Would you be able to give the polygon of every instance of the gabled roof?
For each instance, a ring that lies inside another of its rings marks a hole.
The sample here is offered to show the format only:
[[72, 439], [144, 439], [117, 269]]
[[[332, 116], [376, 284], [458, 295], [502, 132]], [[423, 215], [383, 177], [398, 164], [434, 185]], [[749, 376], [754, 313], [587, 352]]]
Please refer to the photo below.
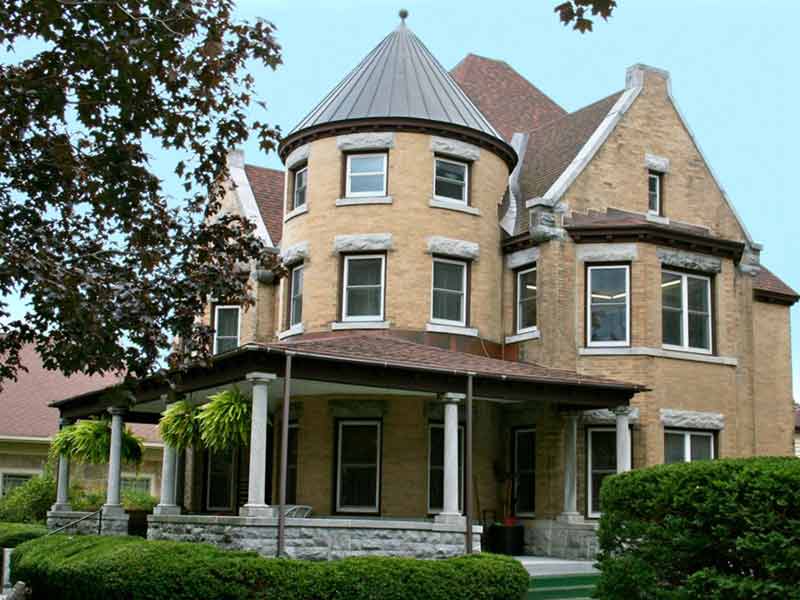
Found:
[[518, 132], [525, 133], [536, 129], [544, 124], [567, 114], [565, 110], [531, 83], [505, 62], [468, 53], [450, 72], [453, 78], [473, 102], [507, 141], [511, 140], [513, 133]]
[[282, 237], [283, 225], [283, 212], [284, 176], [283, 171], [246, 164], [244, 167], [247, 179], [249, 183], [261, 217], [275, 246], [279, 245]]
[[800, 297], [797, 292], [764, 266], [760, 266], [760, 270], [756, 275], [753, 284], [754, 291], [757, 298], [769, 300], [787, 304], [794, 304]]

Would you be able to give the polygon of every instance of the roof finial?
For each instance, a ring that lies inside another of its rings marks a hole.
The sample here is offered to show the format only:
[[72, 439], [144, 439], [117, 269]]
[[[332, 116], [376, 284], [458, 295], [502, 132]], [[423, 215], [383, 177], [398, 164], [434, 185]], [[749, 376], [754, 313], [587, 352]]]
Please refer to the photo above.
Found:
[[401, 25], [405, 26], [405, 21], [409, 14], [408, 10], [404, 8], [400, 10], [398, 14], [401, 19]]

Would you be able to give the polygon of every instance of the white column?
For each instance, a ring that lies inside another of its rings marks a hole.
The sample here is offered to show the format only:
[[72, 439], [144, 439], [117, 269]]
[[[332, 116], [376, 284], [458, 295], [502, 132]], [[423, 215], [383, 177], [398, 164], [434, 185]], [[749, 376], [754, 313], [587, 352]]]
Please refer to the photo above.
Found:
[[459, 469], [458, 412], [458, 405], [464, 398], [464, 394], [456, 393], [447, 393], [441, 397], [444, 402], [444, 464], [443, 511], [436, 517], [439, 522], [460, 522], [463, 518], [459, 509], [459, 485], [460, 473]]
[[181, 513], [180, 508], [176, 501], [176, 484], [178, 452], [175, 448], [165, 444], [163, 451], [160, 503], [154, 508], [153, 515], [176, 515]]
[[[72, 511], [69, 501], [69, 457], [61, 453], [59, 457], [57, 487], [57, 496], [55, 504], [52, 504], [51, 511]], [[60, 421], [60, 430], [72, 424], [71, 420], [63, 418]]]
[[563, 511], [559, 518], [562, 520], [577, 520], [581, 517], [577, 509], [577, 436], [579, 415], [575, 414], [567, 414], [566, 418], [564, 444], [564, 500]]
[[123, 430], [124, 424], [122, 419], [126, 409], [118, 407], [114, 407], [107, 409], [111, 415], [111, 430], [110, 451], [106, 502], [103, 508], [104, 516], [113, 513], [120, 515], [124, 515], [124, 510], [121, 505], [120, 497], [121, 479], [121, 451]]
[[252, 410], [248, 498], [247, 503], [240, 510], [241, 516], [260, 517], [273, 517], [273, 512], [270, 506], [266, 504], [266, 480], [268, 416], [268, 383], [276, 378], [276, 375], [268, 373], [249, 373], [246, 377], [252, 384]]
[[631, 439], [629, 425], [631, 410], [628, 406], [614, 408], [613, 412], [616, 416], [616, 442], [617, 464], [617, 473], [623, 473], [631, 470]]

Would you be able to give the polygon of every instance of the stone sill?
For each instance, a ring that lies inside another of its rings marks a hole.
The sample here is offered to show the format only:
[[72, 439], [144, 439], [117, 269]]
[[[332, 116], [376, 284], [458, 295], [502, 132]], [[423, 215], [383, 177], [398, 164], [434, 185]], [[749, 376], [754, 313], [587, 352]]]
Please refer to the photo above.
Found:
[[477, 216], [481, 216], [481, 212], [479, 208], [456, 201], [452, 201], [436, 198], [431, 198], [429, 202], [430, 207], [434, 208], [457, 211]]
[[479, 333], [477, 328], [471, 328], [463, 326], [432, 323], [426, 323], [425, 330], [429, 332], [443, 333], [473, 337], [477, 337]]
[[300, 215], [304, 214], [308, 212], [308, 205], [307, 203], [287, 213], [284, 217], [284, 223], [285, 223], [294, 218]]
[[539, 329], [535, 329], [530, 331], [517, 334], [505, 337], [505, 343], [508, 344], [517, 343], [529, 340], [540, 339], [541, 335]]
[[288, 329], [278, 333], [277, 336], [278, 340], [282, 340], [286, 338], [304, 333], [304, 327], [302, 323], [300, 323], [293, 326]]
[[371, 205], [388, 204], [392, 204], [393, 200], [391, 196], [383, 196], [379, 197], [360, 197], [340, 198], [335, 201], [335, 206]]
[[389, 321], [344, 321], [342, 322], [332, 322], [330, 325], [332, 331], [345, 330], [372, 329], [387, 329], [391, 326]]
[[645, 356], [707, 363], [734, 367], [738, 366], [738, 359], [734, 357], [724, 356], [718, 356], [668, 350], [662, 348], [640, 347], [606, 347], [602, 348], [579, 348], [579, 356]]

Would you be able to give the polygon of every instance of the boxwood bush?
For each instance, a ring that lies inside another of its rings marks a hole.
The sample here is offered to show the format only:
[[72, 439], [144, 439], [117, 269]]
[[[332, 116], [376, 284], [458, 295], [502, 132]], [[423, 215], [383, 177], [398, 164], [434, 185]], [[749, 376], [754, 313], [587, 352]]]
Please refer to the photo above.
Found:
[[368, 557], [326, 562], [316, 562], [263, 558], [253, 553], [224, 551], [205, 544], [145, 540], [129, 537], [69, 536], [59, 534], [31, 541], [17, 547], [12, 557], [12, 579], [25, 581], [32, 589], [34, 599], [57, 598], [68, 600], [120, 599], [177, 600], [202, 598], [235, 600], [251, 598], [277, 600], [403, 600], [418, 598], [433, 600], [502, 600], [522, 598], [528, 586], [529, 576], [518, 561], [490, 554], [429, 561], [400, 558]]
[[47, 528], [41, 525], [18, 523], [6, 523], [0, 522], [0, 548], [13, 548], [26, 541], [43, 536], [47, 533]]
[[56, 499], [56, 482], [49, 470], [41, 475], [34, 476], [30, 480], [15, 488], [0, 499], [0, 522], [44, 522], [47, 512]]
[[754, 458], [710, 461], [654, 467], [607, 478], [601, 490], [602, 516], [599, 530], [601, 579], [596, 592], [598, 598], [664, 600], [697, 598], [727, 600], [775, 600], [800, 599], [800, 458]]

